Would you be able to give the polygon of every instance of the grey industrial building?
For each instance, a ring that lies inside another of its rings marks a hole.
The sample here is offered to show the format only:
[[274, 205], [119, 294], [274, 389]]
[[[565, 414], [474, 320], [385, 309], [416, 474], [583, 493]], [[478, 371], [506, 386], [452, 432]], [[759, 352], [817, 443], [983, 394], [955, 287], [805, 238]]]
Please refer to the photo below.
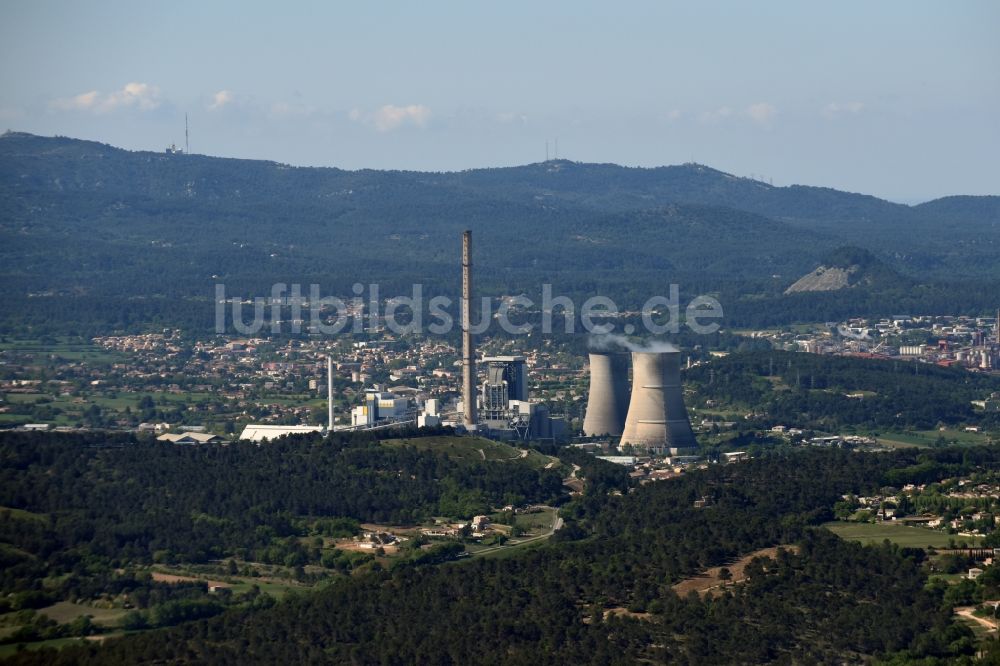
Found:
[[484, 427], [490, 436], [505, 439], [565, 439], [567, 430], [564, 418], [553, 418], [544, 404], [530, 400], [526, 357], [520, 355], [484, 357], [478, 363], [485, 371], [485, 377], [480, 389], [479, 424]]
[[506, 418], [510, 401], [528, 401], [526, 357], [522, 356], [499, 356], [497, 357], [485, 357], [479, 363], [485, 370], [486, 377], [482, 387], [481, 417], [488, 422]]

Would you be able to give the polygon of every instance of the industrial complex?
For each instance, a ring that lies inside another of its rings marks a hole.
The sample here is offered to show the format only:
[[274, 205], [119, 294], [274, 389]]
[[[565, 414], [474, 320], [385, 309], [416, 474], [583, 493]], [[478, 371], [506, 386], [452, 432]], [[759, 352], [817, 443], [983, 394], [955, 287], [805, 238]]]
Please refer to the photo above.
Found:
[[[419, 427], [449, 426], [497, 439], [563, 441], [570, 435], [566, 418], [551, 414], [545, 402], [531, 399], [527, 356], [516, 354], [478, 357], [471, 327], [473, 290], [472, 233], [466, 230], [462, 235], [461, 360], [462, 371], [460, 399], [399, 394], [379, 383], [364, 389], [360, 404], [350, 409], [350, 424], [336, 425], [334, 416], [333, 359], [327, 357], [327, 381], [328, 423], [324, 426], [249, 425], [243, 430], [242, 439], [261, 441], [295, 433], [377, 429], [411, 425]], [[697, 445], [684, 405], [680, 380], [680, 351], [673, 348], [624, 351], [595, 351], [590, 354], [590, 391], [582, 433], [589, 437], [621, 437], [621, 442], [654, 453], [693, 449]], [[634, 379], [629, 391], [629, 359]]]

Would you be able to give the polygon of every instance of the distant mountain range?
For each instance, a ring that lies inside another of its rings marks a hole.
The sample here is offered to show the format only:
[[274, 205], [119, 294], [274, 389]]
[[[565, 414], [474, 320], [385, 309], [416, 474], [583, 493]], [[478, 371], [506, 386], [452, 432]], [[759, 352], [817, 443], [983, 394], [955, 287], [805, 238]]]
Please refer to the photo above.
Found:
[[806, 186], [777, 187], [695, 164], [645, 169], [559, 160], [516, 167], [437, 173], [293, 167], [270, 162], [122, 150], [95, 142], [9, 132], [0, 137], [0, 274], [10, 298], [178, 298], [210, 301], [214, 282], [225, 282], [230, 293], [263, 294], [272, 282], [318, 283], [335, 293], [347, 294], [353, 283], [379, 282], [387, 293], [407, 293], [413, 281], [450, 294], [456, 289], [459, 230], [474, 230], [478, 285], [487, 293], [537, 292], [541, 282], [552, 282], [555, 293], [612, 295], [631, 304], [678, 282], [687, 292], [708, 291], [746, 296], [778, 296], [838, 246], [856, 246], [917, 283], [1000, 279], [1000, 197], [951, 196], [916, 206], [899, 205], [870, 196]]

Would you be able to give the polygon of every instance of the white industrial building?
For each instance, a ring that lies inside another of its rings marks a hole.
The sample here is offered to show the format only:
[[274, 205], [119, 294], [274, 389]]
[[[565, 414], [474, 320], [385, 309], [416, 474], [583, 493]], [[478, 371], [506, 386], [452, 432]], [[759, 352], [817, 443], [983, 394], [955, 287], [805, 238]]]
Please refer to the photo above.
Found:
[[376, 385], [370, 389], [366, 389], [365, 393], [364, 404], [353, 408], [352, 413], [352, 426], [372, 426], [380, 422], [394, 421], [404, 419], [410, 411], [410, 400], [387, 391], [380, 385]]
[[324, 431], [324, 426], [294, 425], [259, 425], [253, 424], [245, 427], [240, 437], [241, 440], [246, 440], [259, 443], [265, 440], [273, 440], [286, 435], [299, 434]]
[[181, 433], [169, 433], [163, 434], [157, 437], [158, 441], [168, 442], [176, 444], [180, 444], [193, 445], [211, 443], [217, 443], [225, 441], [223, 437], [209, 433], [195, 432], [183, 432]]

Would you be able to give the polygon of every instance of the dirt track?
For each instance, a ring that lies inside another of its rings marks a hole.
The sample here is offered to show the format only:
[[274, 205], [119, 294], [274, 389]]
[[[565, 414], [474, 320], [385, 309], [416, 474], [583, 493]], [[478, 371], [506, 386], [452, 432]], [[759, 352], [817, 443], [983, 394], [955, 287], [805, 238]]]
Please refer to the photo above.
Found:
[[702, 573], [682, 581], [672, 586], [674, 592], [683, 597], [693, 591], [697, 592], [700, 596], [714, 596], [720, 594], [724, 583], [718, 576], [722, 568], [728, 568], [731, 574], [731, 579], [724, 584], [729, 585], [737, 584], [745, 580], [744, 570], [751, 560], [757, 557], [775, 557], [779, 548], [793, 552], [797, 552], [797, 546], [787, 545], [762, 549], [746, 555], [723, 567], [713, 567]]
[[990, 618], [980, 617], [973, 615], [974, 607], [968, 606], [970, 607], [956, 607], [954, 611], [956, 615], [969, 619], [981, 625], [986, 628], [987, 632], [992, 633], [997, 632], [997, 621]]

